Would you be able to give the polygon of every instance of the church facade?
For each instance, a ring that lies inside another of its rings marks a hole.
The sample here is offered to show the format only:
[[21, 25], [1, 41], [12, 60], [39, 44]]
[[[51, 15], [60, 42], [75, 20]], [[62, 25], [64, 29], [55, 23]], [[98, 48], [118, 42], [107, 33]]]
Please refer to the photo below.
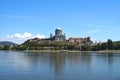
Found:
[[65, 34], [62, 34], [62, 29], [61, 28], [57, 28], [55, 31], [55, 35], [53, 37], [51, 33], [50, 35], [50, 39], [51, 39], [55, 41], [66, 41], [66, 37]]

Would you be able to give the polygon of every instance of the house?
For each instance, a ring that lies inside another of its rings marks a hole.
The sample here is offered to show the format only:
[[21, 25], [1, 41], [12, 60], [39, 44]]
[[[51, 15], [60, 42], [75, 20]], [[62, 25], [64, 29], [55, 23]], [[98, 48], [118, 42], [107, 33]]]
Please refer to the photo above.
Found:
[[84, 39], [82, 38], [74, 38], [72, 37], [68, 39], [69, 43], [72, 43], [77, 44], [78, 43], [79, 44], [84, 42]]
[[92, 44], [93, 43], [90, 37], [84, 38], [74, 38], [72, 37], [68, 39], [69, 43], [77, 44], [81, 44], [88, 45], [88, 46]]

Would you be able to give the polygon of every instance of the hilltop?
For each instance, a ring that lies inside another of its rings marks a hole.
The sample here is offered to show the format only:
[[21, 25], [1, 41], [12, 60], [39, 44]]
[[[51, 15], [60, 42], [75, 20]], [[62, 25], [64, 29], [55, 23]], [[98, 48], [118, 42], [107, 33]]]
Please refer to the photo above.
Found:
[[11, 46], [15, 46], [19, 44], [17, 44], [12, 42], [6, 41], [1, 41], [0, 44], [0, 46], [5, 46], [6, 45]]

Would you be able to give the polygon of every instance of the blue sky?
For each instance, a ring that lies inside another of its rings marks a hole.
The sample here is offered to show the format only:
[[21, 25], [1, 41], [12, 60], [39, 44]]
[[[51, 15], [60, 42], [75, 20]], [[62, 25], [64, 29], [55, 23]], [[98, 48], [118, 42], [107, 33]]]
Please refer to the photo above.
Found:
[[66, 33], [67, 38], [72, 37], [85, 37], [89, 36], [95, 41], [106, 41], [107, 39], [111, 39], [115, 41], [120, 40], [119, 33], [120, 35], [120, 0], [0, 0], [0, 41], [6, 40], [15, 42], [20, 43], [21, 43], [27, 39], [32, 38], [37, 36], [42, 37], [49, 37], [49, 34], [52, 33], [54, 34], [54, 30], [58, 27], [61, 27], [63, 31], [63, 33]]

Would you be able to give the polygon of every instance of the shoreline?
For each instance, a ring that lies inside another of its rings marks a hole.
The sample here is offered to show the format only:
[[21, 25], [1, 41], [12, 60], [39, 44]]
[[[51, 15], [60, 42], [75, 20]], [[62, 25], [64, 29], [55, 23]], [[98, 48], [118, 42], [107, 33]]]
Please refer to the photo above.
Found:
[[[120, 53], [120, 50], [108, 50], [94, 51], [84, 51], [70, 50], [22, 50], [17, 52], [34, 52], [38, 53], [41, 52], [54, 53], [63, 53], [61, 52], [70, 53]], [[16, 51], [14, 50], [0, 50], [1, 51]]]
[[25, 50], [22, 52], [45, 52], [52, 53], [50, 52], [55, 53], [66, 52], [70, 53], [71, 52], [77, 53], [82, 51], [72, 50], [73, 51], [69, 50]]
[[120, 53], [120, 50], [107, 50], [95, 51], [83, 51], [71, 50], [26, 50], [22, 52], [46, 52], [50, 53], [51, 52], [58, 53], [62, 52], [71, 53], [82, 53], [80, 52], [87, 53], [95, 52], [98, 53]]
[[95, 52], [102, 53], [120, 53], [120, 50], [103, 50], [99, 51], [95, 51]]

